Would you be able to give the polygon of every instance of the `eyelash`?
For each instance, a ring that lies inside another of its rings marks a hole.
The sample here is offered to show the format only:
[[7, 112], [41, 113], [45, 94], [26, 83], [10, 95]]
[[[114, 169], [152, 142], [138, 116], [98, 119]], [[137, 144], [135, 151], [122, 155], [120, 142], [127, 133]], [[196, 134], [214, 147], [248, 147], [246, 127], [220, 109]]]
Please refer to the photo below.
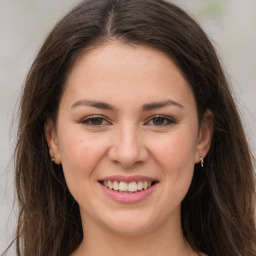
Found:
[[[162, 127], [177, 123], [172, 118], [162, 115], [156, 115], [151, 117], [150, 118], [145, 124], [148, 124], [151, 126]], [[93, 115], [95, 116], [90, 116], [82, 120], [81, 123], [89, 126], [100, 127], [104, 125], [111, 125], [111, 123], [103, 116], [97, 115]], [[157, 120], [159, 121], [160, 118], [163, 122], [163, 124], [149, 124], [149, 123], [153, 121], [153, 122]], [[94, 121], [98, 121], [102, 122], [99, 124], [93, 124]], [[102, 123], [103, 122], [107, 122], [106, 123]]]
[[154, 124], [150, 124], [150, 125], [159, 127], [163, 127], [173, 124], [177, 123], [175, 121], [175, 120], [167, 116], [161, 115], [154, 115], [156, 116], [152, 116], [146, 123], [148, 123], [152, 121], [154, 121], [158, 119], [162, 119], [164, 123], [159, 125]]
[[106, 124], [93, 124], [92, 122], [97, 120], [97, 119], [102, 121], [105, 122], [103, 121], [107, 122], [107, 125], [111, 124], [104, 116], [96, 115], [92, 115], [94, 116], [90, 116], [84, 119], [83, 119], [81, 123], [89, 126], [97, 126], [99, 127]]

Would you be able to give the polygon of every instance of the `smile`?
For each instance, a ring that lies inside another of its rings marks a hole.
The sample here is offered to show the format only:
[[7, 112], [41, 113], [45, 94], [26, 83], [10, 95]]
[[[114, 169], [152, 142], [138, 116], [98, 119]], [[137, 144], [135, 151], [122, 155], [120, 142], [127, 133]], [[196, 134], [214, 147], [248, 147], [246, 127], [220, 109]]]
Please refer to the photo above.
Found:
[[158, 187], [159, 181], [155, 179], [149, 177], [137, 175], [128, 177], [126, 176], [114, 175], [116, 176], [111, 176], [105, 177], [98, 181], [102, 189], [106, 196], [118, 202], [127, 204], [132, 203], [136, 203], [140, 201], [144, 200], [150, 196], [156, 189]]
[[144, 181], [134, 182], [136, 181], [131, 182], [115, 181], [108, 181], [104, 180], [106, 181], [101, 181], [101, 184], [110, 189], [113, 190], [124, 193], [125, 192], [132, 193], [137, 192], [148, 189], [149, 188], [153, 185], [154, 185], [155, 182], [149, 181]]

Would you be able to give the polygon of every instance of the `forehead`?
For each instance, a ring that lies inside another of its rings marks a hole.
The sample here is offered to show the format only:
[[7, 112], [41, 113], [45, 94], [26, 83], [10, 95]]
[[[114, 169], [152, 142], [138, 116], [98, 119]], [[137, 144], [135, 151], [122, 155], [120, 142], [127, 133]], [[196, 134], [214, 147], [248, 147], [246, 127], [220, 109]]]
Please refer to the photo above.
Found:
[[187, 101], [193, 103], [194, 99], [191, 87], [183, 76], [181, 72], [168, 55], [164, 53], [145, 46], [132, 46], [121, 43], [117, 41], [112, 42], [90, 50], [83, 54], [76, 62], [67, 80], [63, 97], [73, 101], [83, 97], [87, 98], [90, 97], [105, 101], [118, 102], [118, 98], [122, 102], [122, 96], [124, 96], [132, 102], [163, 100], [166, 98], [171, 97], [177, 100]]

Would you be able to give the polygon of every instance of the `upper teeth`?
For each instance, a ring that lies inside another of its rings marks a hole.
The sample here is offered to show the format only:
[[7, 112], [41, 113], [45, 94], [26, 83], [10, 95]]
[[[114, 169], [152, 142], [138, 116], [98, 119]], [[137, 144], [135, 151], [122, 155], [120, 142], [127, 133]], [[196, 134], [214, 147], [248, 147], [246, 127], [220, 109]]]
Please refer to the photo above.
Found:
[[152, 184], [152, 182], [150, 181], [140, 181], [136, 183], [137, 182], [130, 182], [130, 183], [115, 181], [104, 181], [103, 184], [110, 189], [112, 189], [118, 191], [118, 190], [122, 192], [135, 192], [139, 190], [140, 192], [140, 190], [149, 188]]

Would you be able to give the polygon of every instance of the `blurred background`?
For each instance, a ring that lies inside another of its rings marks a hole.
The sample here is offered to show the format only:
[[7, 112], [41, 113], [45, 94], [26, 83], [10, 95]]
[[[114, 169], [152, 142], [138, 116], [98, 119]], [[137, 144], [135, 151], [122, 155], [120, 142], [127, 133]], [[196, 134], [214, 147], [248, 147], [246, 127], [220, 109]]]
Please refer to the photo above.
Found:
[[[0, 254], [14, 236], [14, 229], [16, 218], [14, 195], [14, 188], [12, 155], [14, 150], [17, 114], [20, 94], [26, 74], [39, 48], [47, 34], [59, 18], [80, 1], [74, 0], [4, 0], [0, 0], [0, 142]], [[245, 125], [245, 129], [253, 152], [256, 153], [256, 28], [256, 0], [182, 0], [178, 1], [172, 1], [183, 8], [200, 23], [211, 39], [222, 61], [232, 85], [233, 93]]]

